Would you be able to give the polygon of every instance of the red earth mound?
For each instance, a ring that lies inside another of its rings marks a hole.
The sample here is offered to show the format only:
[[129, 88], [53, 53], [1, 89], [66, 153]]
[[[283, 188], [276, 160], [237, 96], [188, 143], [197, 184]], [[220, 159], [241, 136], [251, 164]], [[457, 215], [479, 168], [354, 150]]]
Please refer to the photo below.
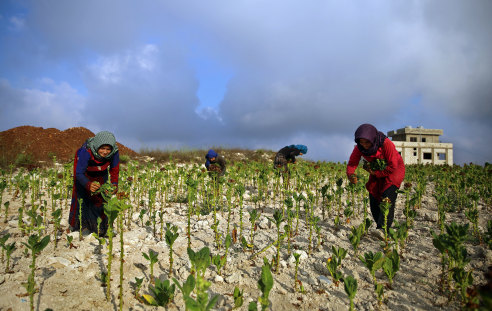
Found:
[[[68, 162], [72, 160], [77, 149], [89, 138], [95, 136], [93, 132], [83, 127], [75, 127], [67, 129], [63, 131], [53, 128], [49, 128], [45, 129], [41, 127], [27, 126], [21, 126], [0, 132], [0, 157], [13, 162], [19, 154], [23, 154], [30, 155], [35, 162], [42, 161], [52, 161], [52, 156], [56, 155], [58, 162]], [[138, 156], [136, 152], [119, 143], [117, 143], [121, 155], [126, 155], [131, 157]]]

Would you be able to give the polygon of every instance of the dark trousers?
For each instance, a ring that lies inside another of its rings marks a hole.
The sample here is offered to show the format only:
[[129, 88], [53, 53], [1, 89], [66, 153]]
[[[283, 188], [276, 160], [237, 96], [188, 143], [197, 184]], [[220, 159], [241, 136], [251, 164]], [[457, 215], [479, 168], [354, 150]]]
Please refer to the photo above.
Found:
[[[382, 229], [384, 224], [384, 213], [380, 209], [381, 201], [378, 200], [370, 194], [369, 196], [370, 200], [370, 207], [372, 215], [378, 229]], [[393, 185], [387, 189], [383, 192], [381, 198], [389, 198], [391, 201], [391, 205], [388, 216], [387, 221], [387, 231], [391, 226], [394, 218], [395, 204], [397, 196], [397, 192], [398, 188]]]

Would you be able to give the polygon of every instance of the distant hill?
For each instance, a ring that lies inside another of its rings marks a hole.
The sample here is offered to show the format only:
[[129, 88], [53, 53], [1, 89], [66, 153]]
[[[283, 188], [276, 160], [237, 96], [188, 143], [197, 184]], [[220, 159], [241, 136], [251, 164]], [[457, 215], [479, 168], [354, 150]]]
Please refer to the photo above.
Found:
[[[83, 127], [75, 127], [67, 129], [63, 131], [53, 128], [46, 128], [30, 126], [21, 126], [0, 132], [0, 160], [2, 164], [13, 163], [19, 154], [29, 155], [34, 162], [43, 161], [51, 161], [53, 155], [56, 155], [58, 162], [68, 162], [72, 160], [77, 149], [89, 138], [95, 136], [93, 132]], [[121, 155], [127, 155], [131, 157], [139, 156], [136, 152], [119, 143], [117, 143]]]

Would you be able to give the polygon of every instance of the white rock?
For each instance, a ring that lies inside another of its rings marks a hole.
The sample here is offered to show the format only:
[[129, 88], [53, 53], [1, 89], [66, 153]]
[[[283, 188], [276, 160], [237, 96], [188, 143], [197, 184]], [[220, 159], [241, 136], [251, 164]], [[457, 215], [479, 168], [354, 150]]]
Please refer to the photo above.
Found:
[[218, 275], [216, 275], [214, 279], [214, 282], [222, 282], [220, 283], [224, 282], [224, 280], [222, 276]]
[[330, 232], [326, 232], [325, 235], [326, 239], [329, 241], [334, 241], [338, 238]]
[[330, 285], [332, 284], [332, 280], [331, 280], [325, 276], [323, 275], [322, 275], [318, 277], [319, 283], [322, 284]]
[[62, 257], [48, 257], [47, 260], [47, 265], [51, 265], [55, 263], [59, 263], [66, 267], [70, 265], [72, 265], [71, 264], [70, 260], [66, 259]]
[[75, 252], [74, 255], [75, 259], [79, 262], [84, 262], [86, 259], [86, 254], [81, 251], [77, 251], [79, 252]]
[[27, 274], [25, 272], [21, 271], [18, 272], [12, 275], [12, 280], [17, 280], [15, 281], [22, 280], [24, 282], [26, 279], [27, 281]]
[[271, 223], [266, 217], [262, 217], [259, 223], [258, 222], [258, 226], [262, 229], [269, 229], [271, 227]]
[[347, 233], [345, 231], [341, 230], [340, 229], [337, 233], [337, 236], [340, 238], [345, 239], [347, 235]]
[[236, 283], [240, 282], [241, 278], [240, 274], [237, 272], [235, 273], [234, 273], [225, 279], [226, 282], [229, 283]]
[[[299, 264], [303, 263], [307, 258], [308, 260], [308, 256], [306, 252], [301, 250], [295, 250], [297, 251], [293, 251], [293, 253], [297, 253], [300, 254], [299, 263]], [[291, 265], [295, 265], [295, 258], [293, 254], [291, 254], [287, 261], [288, 264]]]
[[280, 265], [282, 268], [286, 268], [287, 266], [287, 262], [283, 260], [281, 260], [280, 263]]

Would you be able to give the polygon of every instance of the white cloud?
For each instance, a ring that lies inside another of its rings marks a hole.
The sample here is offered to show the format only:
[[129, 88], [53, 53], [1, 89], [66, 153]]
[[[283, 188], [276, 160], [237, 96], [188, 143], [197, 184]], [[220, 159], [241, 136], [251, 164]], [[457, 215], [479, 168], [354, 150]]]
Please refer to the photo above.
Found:
[[57, 83], [49, 79], [43, 79], [39, 85], [44, 89], [20, 89], [12, 87], [6, 80], [0, 80], [0, 102], [2, 102], [0, 109], [0, 124], [2, 124], [2, 131], [20, 125], [31, 125], [49, 127], [54, 127], [63, 129], [78, 125], [82, 122], [83, 118], [81, 111], [85, 104], [84, 98], [73, 88], [65, 82]]

